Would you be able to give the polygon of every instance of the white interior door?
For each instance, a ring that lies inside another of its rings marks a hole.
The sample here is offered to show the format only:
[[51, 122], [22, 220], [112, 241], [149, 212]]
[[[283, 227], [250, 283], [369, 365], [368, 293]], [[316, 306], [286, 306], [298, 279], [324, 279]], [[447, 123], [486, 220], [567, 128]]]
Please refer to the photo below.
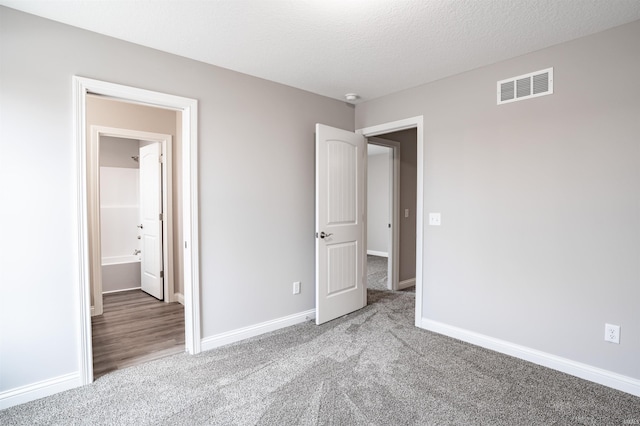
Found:
[[366, 306], [366, 287], [364, 281], [364, 264], [366, 257], [364, 215], [365, 165], [366, 145], [365, 138], [361, 135], [323, 125], [317, 123], [316, 128], [316, 323], [321, 324]]
[[158, 141], [140, 148], [139, 158], [140, 172], [140, 193], [141, 241], [141, 286], [142, 290], [159, 299], [163, 300], [163, 279], [162, 274], [163, 270], [162, 219], [162, 190], [161, 145]]

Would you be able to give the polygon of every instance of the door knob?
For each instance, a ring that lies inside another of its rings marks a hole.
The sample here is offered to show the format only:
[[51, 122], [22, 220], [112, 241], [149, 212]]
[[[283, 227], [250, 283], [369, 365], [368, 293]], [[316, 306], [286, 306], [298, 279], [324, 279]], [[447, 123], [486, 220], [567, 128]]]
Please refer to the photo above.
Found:
[[330, 233], [325, 233], [323, 230], [320, 234], [320, 238], [322, 239], [330, 237], [330, 236], [334, 234]]

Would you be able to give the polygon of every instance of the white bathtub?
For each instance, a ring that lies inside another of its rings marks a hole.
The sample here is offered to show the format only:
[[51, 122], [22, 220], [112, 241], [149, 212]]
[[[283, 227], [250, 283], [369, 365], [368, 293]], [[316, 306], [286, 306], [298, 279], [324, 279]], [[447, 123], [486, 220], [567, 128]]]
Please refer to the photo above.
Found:
[[102, 286], [103, 294], [106, 293], [121, 291], [132, 289], [140, 288], [141, 284], [140, 263], [140, 259], [139, 255], [130, 255], [126, 256], [102, 257]]

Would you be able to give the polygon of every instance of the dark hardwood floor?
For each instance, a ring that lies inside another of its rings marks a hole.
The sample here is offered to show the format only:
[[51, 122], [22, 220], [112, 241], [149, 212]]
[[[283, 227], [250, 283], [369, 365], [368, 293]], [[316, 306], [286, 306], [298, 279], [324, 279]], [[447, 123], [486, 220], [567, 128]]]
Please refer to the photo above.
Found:
[[185, 348], [184, 308], [180, 303], [165, 303], [139, 290], [134, 290], [103, 295], [103, 315], [92, 317], [94, 379], [113, 371], [172, 354], [183, 352]]

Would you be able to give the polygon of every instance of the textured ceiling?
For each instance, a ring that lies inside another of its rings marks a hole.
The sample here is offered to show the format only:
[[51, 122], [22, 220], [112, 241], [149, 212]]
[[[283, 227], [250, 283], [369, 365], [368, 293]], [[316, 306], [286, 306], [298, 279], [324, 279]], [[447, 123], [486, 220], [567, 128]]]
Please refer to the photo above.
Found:
[[361, 97], [357, 102], [371, 99], [537, 50], [632, 21], [640, 19], [640, 0], [350, 0], [139, 0], [135, 1], [97, 0], [0, 0], [0, 4], [89, 30], [342, 100], [346, 93], [355, 92]]

